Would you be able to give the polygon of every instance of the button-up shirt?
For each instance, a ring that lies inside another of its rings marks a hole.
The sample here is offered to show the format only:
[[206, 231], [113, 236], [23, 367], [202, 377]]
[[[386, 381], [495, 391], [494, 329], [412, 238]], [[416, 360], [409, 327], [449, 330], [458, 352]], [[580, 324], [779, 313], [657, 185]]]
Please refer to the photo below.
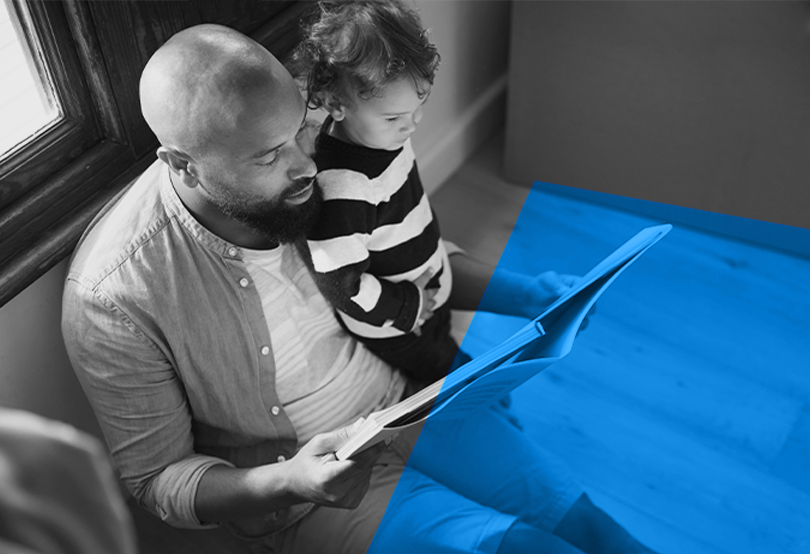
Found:
[[[295, 455], [299, 440], [276, 389], [276, 362], [263, 304], [238, 247], [218, 237], [199, 224], [183, 205], [168, 179], [168, 168], [158, 161], [116, 202], [104, 209], [89, 227], [78, 246], [67, 277], [63, 305], [63, 332], [72, 364], [96, 414], [121, 477], [140, 504], [175, 526], [204, 527], [195, 514], [195, 493], [204, 471], [217, 464], [245, 467], [284, 461]], [[238, 534], [256, 536], [280, 530], [306, 514], [313, 506], [303, 504], [233, 525]], [[373, 390], [384, 391], [383, 398], [369, 399], [364, 408], [395, 400], [393, 391], [403, 389], [401, 374], [380, 363], [373, 377], [384, 382]]]

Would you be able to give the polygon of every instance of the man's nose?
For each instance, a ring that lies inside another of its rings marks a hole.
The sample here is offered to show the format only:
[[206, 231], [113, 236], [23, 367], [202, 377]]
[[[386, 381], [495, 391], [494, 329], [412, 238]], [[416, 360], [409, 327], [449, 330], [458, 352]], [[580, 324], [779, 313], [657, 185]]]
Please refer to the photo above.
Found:
[[296, 151], [295, 158], [290, 167], [290, 178], [294, 179], [314, 177], [317, 172], [316, 166], [312, 158], [315, 152], [315, 138], [317, 134], [317, 128], [309, 125], [300, 131], [296, 138]]

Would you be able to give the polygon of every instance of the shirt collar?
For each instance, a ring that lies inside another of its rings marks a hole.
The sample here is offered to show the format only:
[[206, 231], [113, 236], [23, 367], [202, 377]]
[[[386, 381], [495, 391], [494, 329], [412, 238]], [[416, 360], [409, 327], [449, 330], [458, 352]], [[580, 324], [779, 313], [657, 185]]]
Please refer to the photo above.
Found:
[[206, 247], [227, 258], [241, 259], [241, 248], [219, 237], [200, 224], [188, 210], [180, 199], [171, 182], [170, 175], [170, 168], [163, 163], [159, 184], [161, 196], [167, 210], [186, 230], [193, 238]]

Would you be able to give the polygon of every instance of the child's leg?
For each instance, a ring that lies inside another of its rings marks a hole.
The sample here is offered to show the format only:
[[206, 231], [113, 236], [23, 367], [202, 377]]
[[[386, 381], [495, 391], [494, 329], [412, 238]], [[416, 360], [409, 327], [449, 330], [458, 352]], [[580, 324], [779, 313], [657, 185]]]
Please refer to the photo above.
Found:
[[382, 359], [422, 383], [429, 384], [444, 377], [453, 369], [470, 359], [468, 355], [462, 353], [458, 358], [459, 347], [450, 334], [450, 308], [445, 305], [435, 312], [431, 318], [421, 327], [421, 334], [417, 335], [413, 333], [389, 339], [370, 340], [359, 337], [369, 349]]

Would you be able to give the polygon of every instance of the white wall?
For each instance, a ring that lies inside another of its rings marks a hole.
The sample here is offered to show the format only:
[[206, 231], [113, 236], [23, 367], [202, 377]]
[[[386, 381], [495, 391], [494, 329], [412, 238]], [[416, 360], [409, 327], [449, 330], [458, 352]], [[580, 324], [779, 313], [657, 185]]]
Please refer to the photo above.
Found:
[[810, 228], [810, 57], [810, 5], [806, 2], [634, 2], [613, 1], [607, 2], [515, 2], [505, 162], [508, 178], [529, 185], [535, 180], [751, 219]]
[[436, 44], [442, 59], [424, 117], [414, 137], [414, 145], [423, 182], [428, 192], [432, 192], [466, 160], [484, 140], [502, 128], [505, 120], [505, 95], [507, 74], [511, 1], [496, 0], [417, 0], [413, 2], [422, 16], [423, 23], [430, 31], [429, 38]]
[[29, 410], [44, 416], [70, 423], [100, 437], [98, 426], [69, 364], [61, 336], [60, 323], [62, 287], [68, 261], [63, 261], [0, 309], [0, 406]]
[[[417, 0], [416, 5], [422, 14], [424, 22], [432, 31], [431, 39], [437, 44], [443, 59], [425, 117], [414, 140], [422, 174], [427, 188], [432, 191], [463, 162], [479, 144], [501, 126], [504, 118], [503, 106], [508, 44], [509, 2], [497, 0]], [[70, 423], [99, 436], [99, 430], [88, 404], [70, 368], [61, 338], [60, 315], [62, 284], [67, 264], [62, 262], [15, 298], [0, 309], [0, 405], [29, 410], [42, 415]]]

